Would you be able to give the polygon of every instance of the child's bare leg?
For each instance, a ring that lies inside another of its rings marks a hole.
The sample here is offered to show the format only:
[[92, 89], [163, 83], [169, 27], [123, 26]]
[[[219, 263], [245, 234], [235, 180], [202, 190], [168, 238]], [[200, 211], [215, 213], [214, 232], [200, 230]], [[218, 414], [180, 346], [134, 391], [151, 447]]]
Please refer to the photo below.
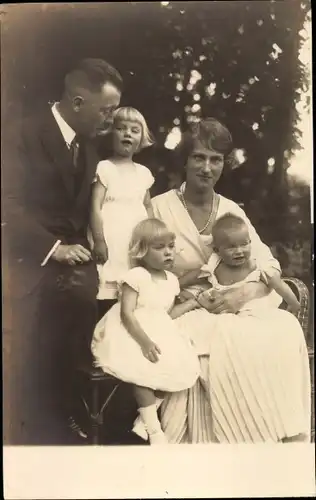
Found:
[[150, 442], [152, 444], [159, 444], [168, 443], [163, 433], [159, 419], [157, 414], [156, 397], [155, 392], [151, 389], [143, 387], [138, 386], [134, 386], [134, 390], [135, 398], [137, 402], [138, 406], [138, 411], [148, 433]]
[[156, 399], [154, 390], [148, 388], [134, 385], [134, 395], [139, 408], [144, 407], [146, 407], [155, 404]]
[[156, 397], [159, 399], [163, 400], [165, 396], [165, 392], [157, 390], [155, 392]]

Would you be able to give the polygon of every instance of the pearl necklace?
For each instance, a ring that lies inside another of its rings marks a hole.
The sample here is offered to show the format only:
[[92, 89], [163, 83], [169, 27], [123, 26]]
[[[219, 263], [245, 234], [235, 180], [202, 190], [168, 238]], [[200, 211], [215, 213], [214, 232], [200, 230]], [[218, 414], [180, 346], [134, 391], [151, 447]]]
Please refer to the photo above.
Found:
[[[206, 230], [210, 223], [213, 215], [215, 199], [215, 192], [213, 196], [212, 206], [210, 211], [209, 216], [205, 225], [201, 230], [198, 229], [199, 234], [201, 234]], [[183, 193], [179, 190], [178, 193], [180, 199], [185, 209], [189, 215], [191, 217], [190, 213], [186, 204]]]

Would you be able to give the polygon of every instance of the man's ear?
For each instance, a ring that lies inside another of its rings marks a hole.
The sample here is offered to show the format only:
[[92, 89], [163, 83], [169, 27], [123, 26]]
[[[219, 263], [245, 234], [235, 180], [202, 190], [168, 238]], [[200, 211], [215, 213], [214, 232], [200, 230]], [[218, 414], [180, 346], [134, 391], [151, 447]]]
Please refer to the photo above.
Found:
[[77, 96], [73, 98], [72, 101], [74, 111], [79, 111], [82, 106], [84, 102], [84, 98], [81, 96]]
[[217, 247], [213, 245], [213, 249], [215, 253], [218, 253], [218, 248]]

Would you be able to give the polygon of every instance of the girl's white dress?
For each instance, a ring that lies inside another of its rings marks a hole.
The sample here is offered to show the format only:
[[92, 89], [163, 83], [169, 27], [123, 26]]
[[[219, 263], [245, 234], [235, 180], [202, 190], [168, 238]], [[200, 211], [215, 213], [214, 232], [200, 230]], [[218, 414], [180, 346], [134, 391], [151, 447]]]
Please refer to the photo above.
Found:
[[167, 271], [165, 280], [155, 281], [148, 271], [141, 267], [135, 267], [127, 272], [123, 281], [136, 290], [138, 294], [135, 315], [142, 328], [151, 339], [160, 347], [161, 351], [158, 362], [153, 363], [145, 358], [139, 345], [128, 332], [122, 323], [120, 316], [120, 302], [116, 303], [104, 317], [100, 320], [95, 329], [92, 344], [92, 349], [97, 365], [106, 372], [123, 381], [157, 390], [170, 391], [174, 392], [190, 388], [194, 385], [200, 373], [198, 358], [190, 340], [184, 336], [170, 317], [168, 312], [179, 292], [179, 282], [175, 275]]
[[138, 163], [134, 163], [130, 165], [118, 166], [110, 160], [100, 161], [97, 167], [96, 176], [106, 189], [106, 194], [102, 208], [103, 233], [108, 247], [108, 261], [103, 265], [98, 265], [99, 283], [98, 299], [114, 299], [117, 295], [118, 283], [126, 271], [130, 268], [128, 256], [128, 248], [133, 228], [142, 220], [148, 217], [144, 204], [144, 198], [147, 190], [152, 186], [154, 179], [148, 168]]

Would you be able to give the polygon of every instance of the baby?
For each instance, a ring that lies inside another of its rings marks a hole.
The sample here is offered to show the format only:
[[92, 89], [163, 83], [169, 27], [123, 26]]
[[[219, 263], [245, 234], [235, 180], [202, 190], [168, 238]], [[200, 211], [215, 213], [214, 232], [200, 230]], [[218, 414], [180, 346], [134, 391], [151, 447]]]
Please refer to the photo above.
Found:
[[[294, 294], [288, 285], [282, 280], [278, 271], [273, 272], [262, 267], [251, 255], [251, 243], [247, 225], [242, 218], [231, 213], [227, 213], [221, 217], [215, 222], [212, 232], [214, 250], [218, 256], [218, 262], [214, 270], [214, 265], [210, 266], [210, 261], [199, 269], [187, 273], [179, 279], [180, 287], [187, 287], [196, 283], [206, 278], [212, 286], [208, 292], [211, 299], [213, 294], [213, 290], [219, 289], [225, 289], [239, 286], [246, 281], [263, 281], [280, 296], [281, 296], [288, 305], [288, 309], [294, 314], [299, 311], [300, 305]], [[188, 298], [189, 292], [184, 290], [181, 294], [181, 299]], [[257, 299], [256, 303], [260, 300], [262, 304], [262, 299]], [[213, 263], [214, 255], [211, 256]], [[206, 289], [201, 288], [201, 292]]]

